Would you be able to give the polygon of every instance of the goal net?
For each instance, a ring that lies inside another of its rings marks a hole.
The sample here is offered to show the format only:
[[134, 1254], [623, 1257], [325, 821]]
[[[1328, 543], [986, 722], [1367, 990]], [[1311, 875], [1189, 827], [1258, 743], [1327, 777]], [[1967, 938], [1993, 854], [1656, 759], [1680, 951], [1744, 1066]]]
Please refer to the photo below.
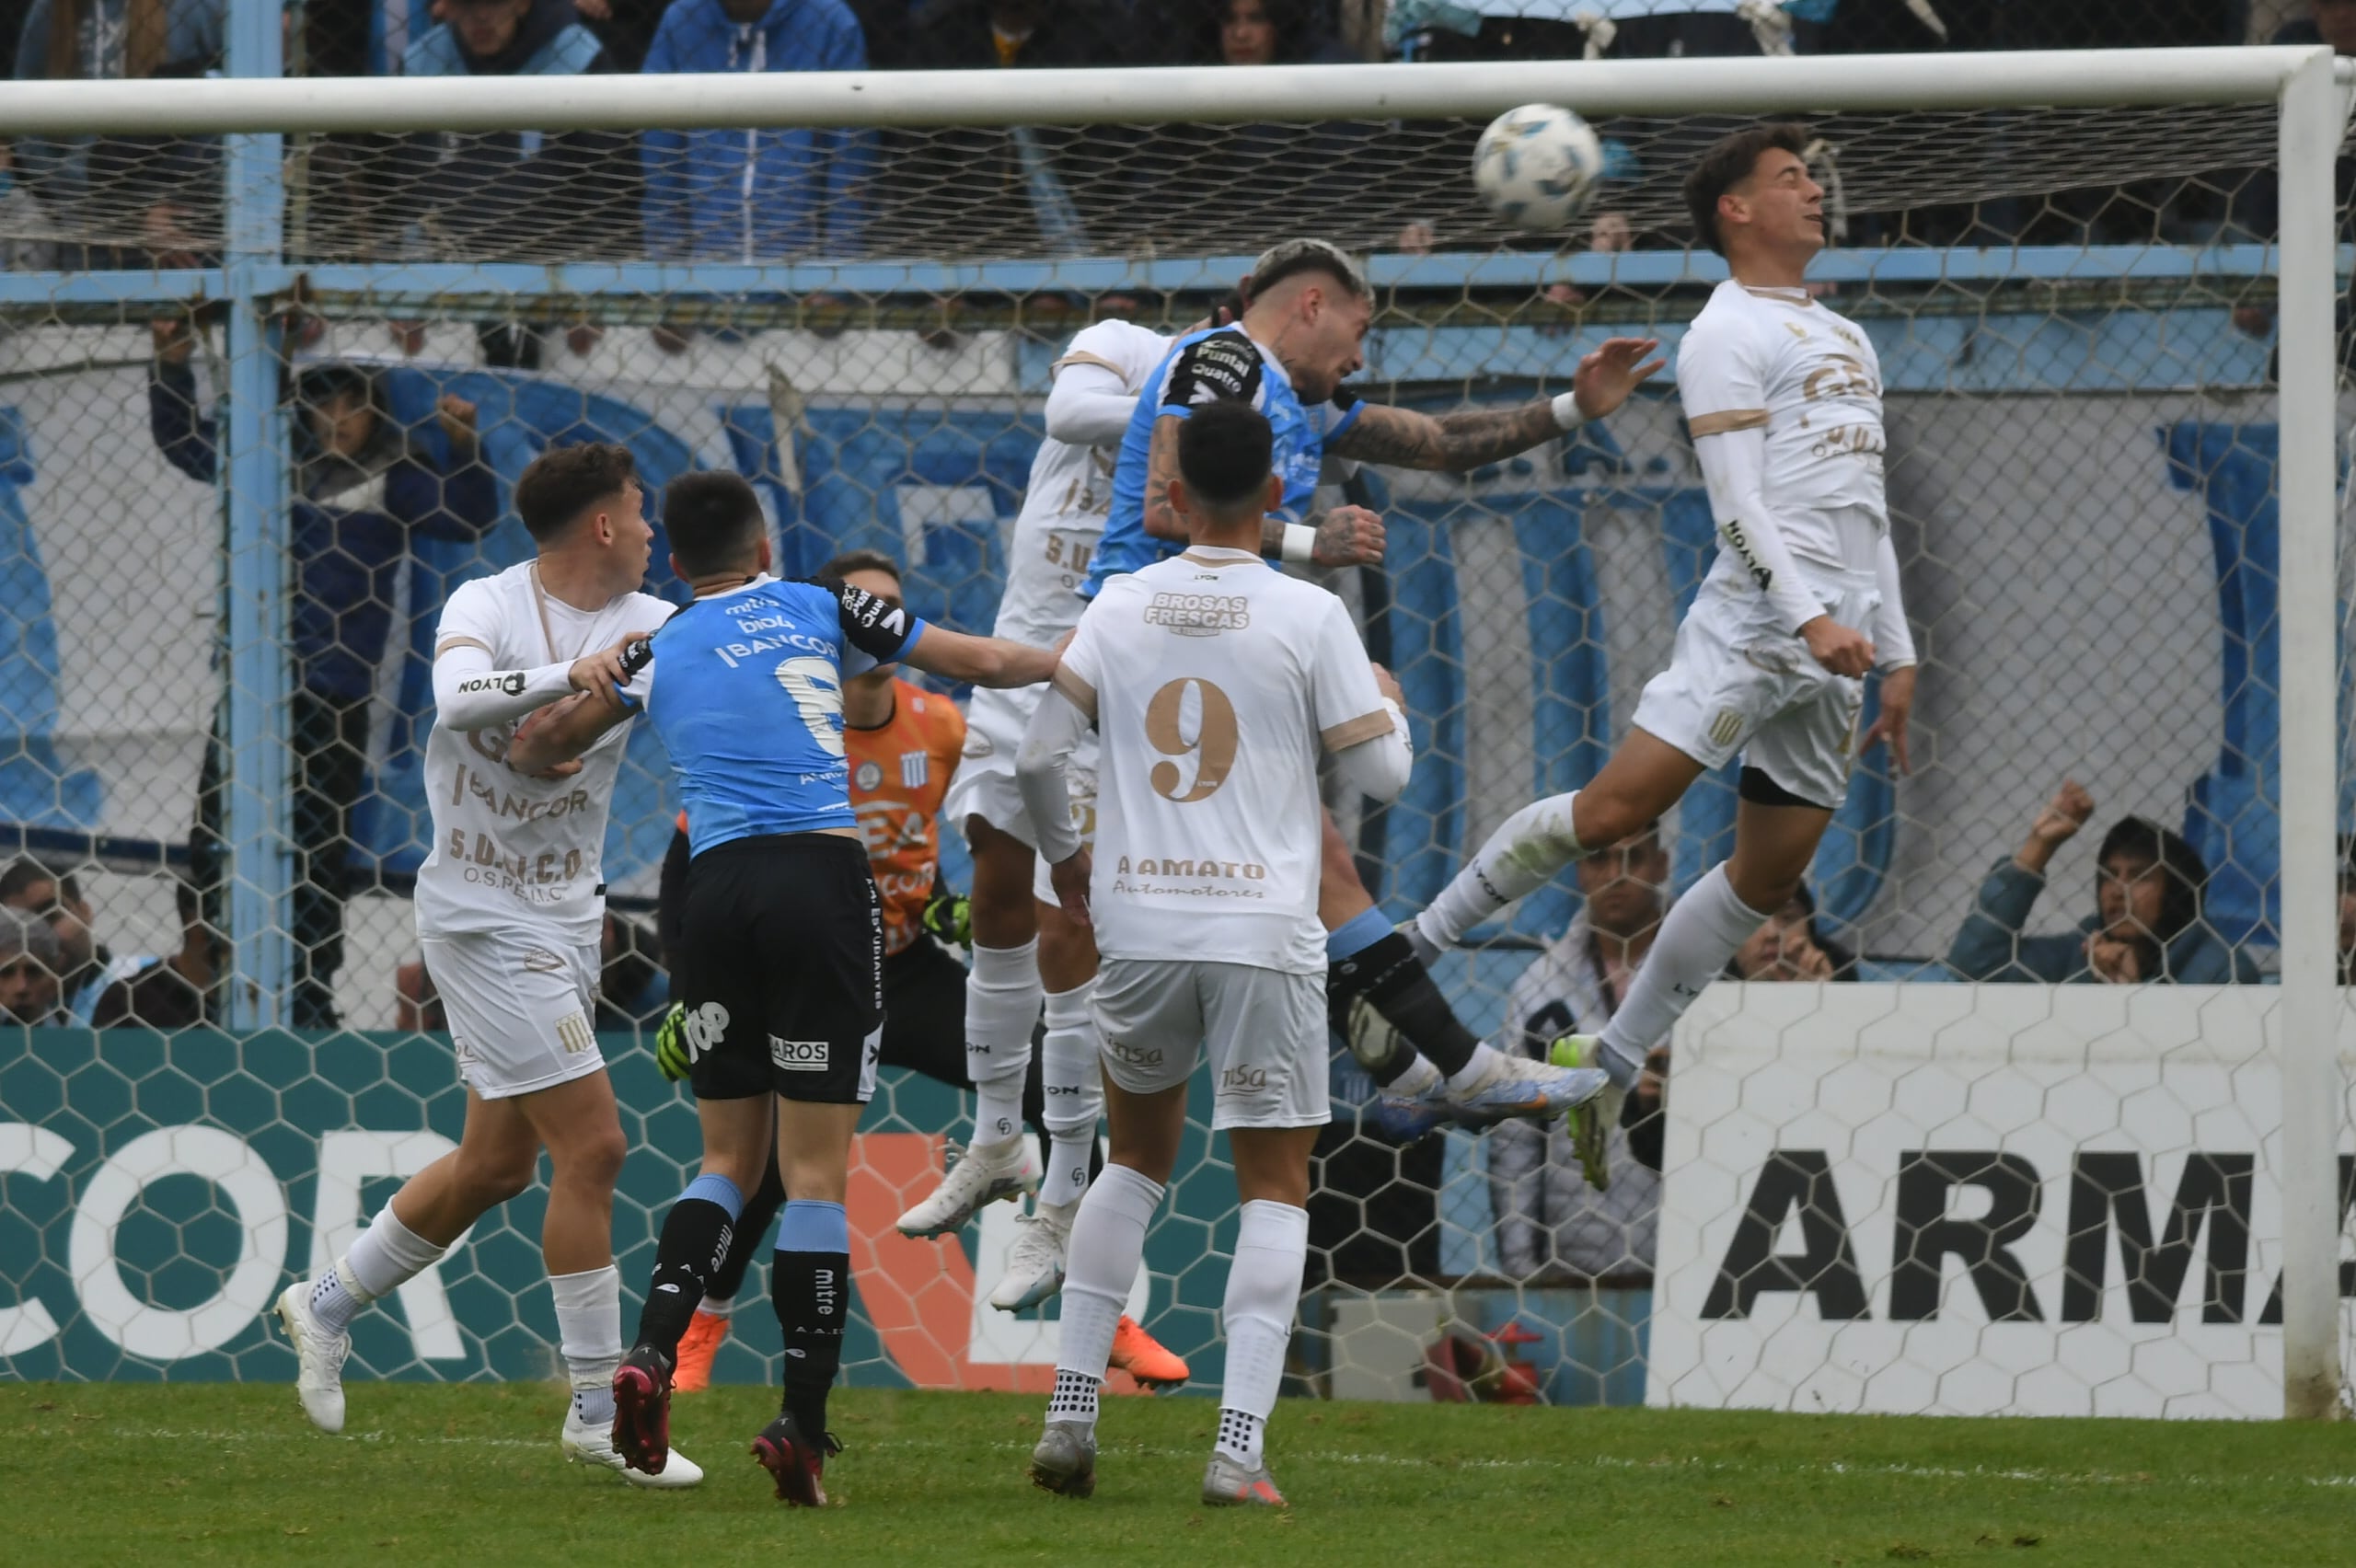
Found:
[[[1215, 312], [1264, 246], [1309, 233], [1362, 254], [1379, 296], [1359, 391], [1431, 413], [1551, 395], [1608, 335], [1661, 337], [1672, 369], [1609, 420], [1471, 474], [1358, 470], [1329, 491], [1384, 515], [1382, 565], [1324, 575], [1406, 690], [1418, 760], [1396, 805], [1332, 802], [1386, 914], [1415, 912], [1516, 806], [1589, 779], [1621, 737], [1715, 551], [1714, 524], [1675, 394], [1675, 344], [1724, 268], [1692, 241], [1678, 183], [1715, 136], [1762, 114], [1805, 121], [1831, 229], [1811, 287], [1873, 340], [1884, 385], [1888, 512], [1922, 665], [1910, 777], [1867, 748], [1807, 882], [1679, 1026], [1597, 1192], [1557, 1127], [1398, 1138], [1338, 1037], [1295, 1363], [1299, 1390], [1326, 1397], [2172, 1415], [2317, 1413], [2339, 1399], [2341, 1210], [2350, 1166], [2332, 895], [2351, 896], [2335, 469], [2348, 264], [2329, 190], [2343, 122], [2327, 60], [2251, 51], [2104, 56], [1364, 68], [1279, 72], [1243, 106], [1218, 71], [800, 77], [725, 125], [764, 81], [200, 83], [17, 87], [0, 110], [14, 179], [0, 210], [0, 646], [7, 650], [0, 830], [9, 842], [0, 1006], [53, 1031], [0, 1032], [0, 1367], [17, 1378], [291, 1378], [261, 1316], [287, 1274], [334, 1257], [401, 1178], [452, 1146], [464, 1111], [410, 906], [432, 825], [421, 776], [436, 615], [456, 585], [528, 557], [511, 488], [535, 455], [585, 439], [625, 443], [651, 490], [705, 468], [754, 480], [788, 575], [855, 548], [884, 551], [928, 620], [989, 630], [1056, 363], [1075, 331], [1113, 316], [1172, 334]], [[1034, 1389], [1052, 1379], [1056, 1314], [988, 1308], [1014, 1230], [1010, 1205], [937, 1242], [893, 1232], [969, 1120], [957, 1090], [887, 1067], [854, 1156], [855, 1382]], [[1654, 837], [1563, 874], [1437, 967], [1461, 1018], [1508, 1051], [1600, 1025], [1665, 903], [1730, 850], [1733, 769], [1705, 776]], [[639, 733], [615, 801], [600, 1031], [630, 1136], [615, 1246], [633, 1289], [699, 1150], [692, 1101], [654, 1071], [651, 1029], [668, 1000], [653, 900], [678, 803], [664, 755]], [[533, 1377], [554, 1364], [535, 1190], [354, 1329], [362, 1376]], [[1214, 1387], [1234, 1190], [1204, 1087], [1132, 1312]], [[1565, 236], [1508, 233], [1472, 194], [1470, 149], [1489, 114], [1533, 98], [1577, 107], [1605, 137], [1610, 168], [1591, 213]], [[722, 1381], [774, 1376], [777, 1332], [748, 1310], [719, 1359]], [[970, 862], [943, 823], [942, 878], [962, 890]], [[683, 599], [658, 534], [653, 590]]]

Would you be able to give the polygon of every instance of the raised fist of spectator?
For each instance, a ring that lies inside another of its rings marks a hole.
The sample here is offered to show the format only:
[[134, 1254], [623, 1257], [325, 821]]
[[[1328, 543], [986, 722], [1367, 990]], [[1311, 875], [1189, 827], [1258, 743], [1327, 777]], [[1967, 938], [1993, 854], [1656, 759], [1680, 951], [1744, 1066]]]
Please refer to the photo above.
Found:
[[151, 320], [151, 333], [156, 359], [162, 363], [175, 366], [187, 364], [192, 356], [195, 346], [195, 338], [186, 319], [181, 317]]
[[436, 421], [452, 444], [454, 457], [460, 461], [471, 460], [479, 444], [478, 409], [474, 403], [446, 392], [437, 399], [435, 409]]
[[2090, 793], [2073, 779], [2066, 779], [2031, 824], [2030, 835], [2031, 839], [2057, 847], [2077, 834], [2090, 819], [2096, 804]]

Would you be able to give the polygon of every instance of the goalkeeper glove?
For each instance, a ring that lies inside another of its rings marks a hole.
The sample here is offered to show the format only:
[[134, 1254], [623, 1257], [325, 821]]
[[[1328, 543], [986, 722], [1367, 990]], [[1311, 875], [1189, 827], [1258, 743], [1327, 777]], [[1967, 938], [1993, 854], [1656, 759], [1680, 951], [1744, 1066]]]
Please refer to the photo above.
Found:
[[935, 895], [923, 909], [921, 923], [924, 929], [941, 940], [955, 946], [967, 947], [971, 945], [970, 899], [964, 895], [944, 892]]
[[685, 1036], [685, 1010], [683, 1003], [674, 1003], [663, 1018], [655, 1032], [654, 1046], [657, 1066], [666, 1079], [676, 1083], [688, 1077], [691, 1057]]

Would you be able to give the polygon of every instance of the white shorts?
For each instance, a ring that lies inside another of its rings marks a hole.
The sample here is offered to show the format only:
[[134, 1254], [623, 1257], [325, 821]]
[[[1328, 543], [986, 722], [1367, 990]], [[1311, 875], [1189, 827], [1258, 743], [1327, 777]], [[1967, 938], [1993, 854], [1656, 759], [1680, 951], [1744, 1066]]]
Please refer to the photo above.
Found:
[[573, 946], [507, 931], [422, 939], [424, 965], [444, 1006], [456, 1051], [458, 1074], [482, 1100], [501, 1099], [544, 1090], [605, 1067], [592, 1022], [602, 959], [597, 945]]
[[1200, 1055], [1207, 1056], [1214, 1087], [1213, 1129], [1302, 1127], [1331, 1121], [1325, 985], [1323, 974], [1297, 974], [1233, 963], [1106, 958], [1103, 963], [1091, 1006], [1106, 1077], [1128, 1093], [1155, 1093], [1185, 1084]]
[[[1029, 721], [1048, 688], [1043, 686], [1019, 688], [977, 688], [967, 709], [967, 734], [957, 772], [942, 802], [941, 818], [959, 828], [974, 815], [1035, 849], [1037, 838], [1016, 778], [1016, 761]], [[1075, 815], [1082, 819], [1082, 832], [1092, 841], [1096, 737], [1091, 730], [1072, 758], [1070, 772]], [[1043, 865], [1034, 880], [1041, 898], [1054, 903]]]
[[[1713, 769], [1737, 755], [1792, 795], [1836, 810], [1846, 794], [1863, 697], [1863, 681], [1830, 674], [1809, 655], [1803, 641], [1772, 623], [1761, 595], [1707, 582], [1678, 628], [1670, 667], [1645, 686], [1632, 723]], [[1870, 577], [1842, 579], [1828, 575], [1827, 610], [1842, 626], [1868, 627], [1879, 604], [1878, 583]]]

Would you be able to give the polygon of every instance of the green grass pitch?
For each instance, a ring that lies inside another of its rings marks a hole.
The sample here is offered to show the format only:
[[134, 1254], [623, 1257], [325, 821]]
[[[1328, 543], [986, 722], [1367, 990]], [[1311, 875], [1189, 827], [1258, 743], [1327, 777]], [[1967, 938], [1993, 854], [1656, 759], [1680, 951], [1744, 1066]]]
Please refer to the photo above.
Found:
[[334, 1440], [310, 1432], [285, 1385], [0, 1385], [6, 1560], [22, 1562], [472, 1563], [711, 1568], [723, 1564], [999, 1563], [1381, 1567], [1415, 1563], [1622, 1567], [1911, 1562], [2299, 1565], [2356, 1562], [2356, 1428], [2026, 1420], [1948, 1420], [1285, 1401], [1272, 1425], [1271, 1465], [1294, 1505], [1285, 1515], [1204, 1509], [1195, 1496], [1217, 1412], [1207, 1399], [1119, 1400], [1107, 1406], [1098, 1495], [1086, 1504], [1049, 1498], [1023, 1480], [1040, 1402], [1028, 1396], [855, 1391], [836, 1396], [833, 1424], [848, 1448], [827, 1477], [837, 1505], [811, 1514], [777, 1505], [745, 1446], [773, 1406], [761, 1389], [726, 1388], [676, 1402], [675, 1438], [711, 1473], [699, 1490], [653, 1495], [563, 1462], [554, 1443], [562, 1397], [551, 1385], [353, 1385], [348, 1435]]

